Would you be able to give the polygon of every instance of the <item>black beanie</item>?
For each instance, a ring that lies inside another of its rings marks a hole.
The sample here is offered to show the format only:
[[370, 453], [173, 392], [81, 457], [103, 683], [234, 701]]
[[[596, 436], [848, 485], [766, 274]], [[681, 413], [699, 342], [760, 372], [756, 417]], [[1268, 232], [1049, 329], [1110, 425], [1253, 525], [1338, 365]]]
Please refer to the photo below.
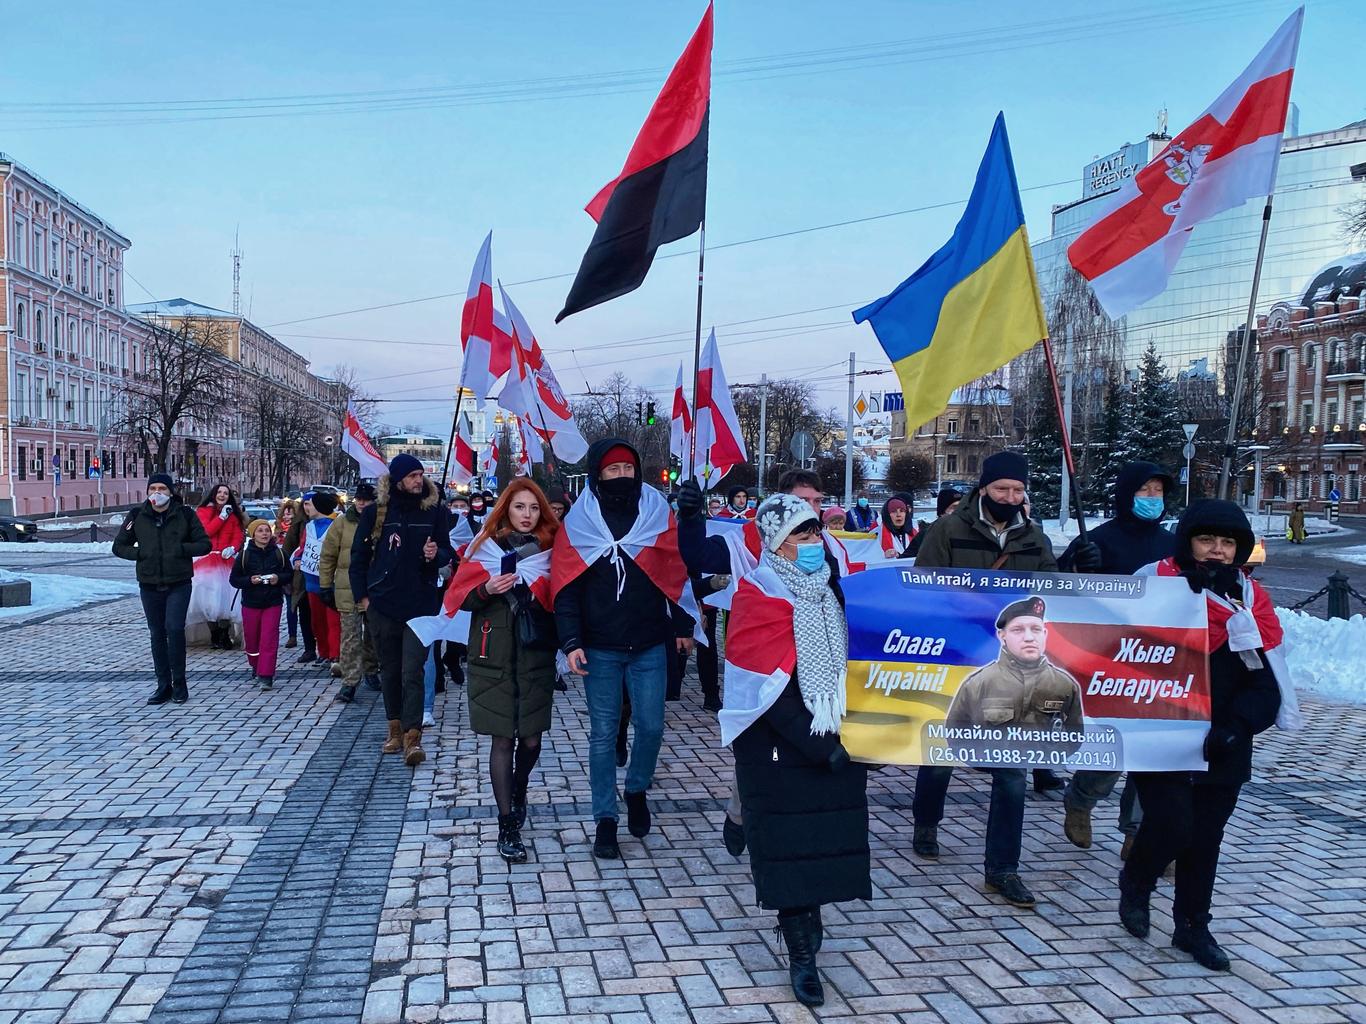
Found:
[[943, 516], [951, 505], [961, 500], [962, 496], [960, 492], [953, 488], [945, 488], [938, 492], [936, 504], [937, 516]]
[[175, 490], [174, 481], [170, 474], [163, 472], [156, 472], [151, 475], [148, 480], [148, 487], [154, 484], [160, 484], [165, 485], [173, 494]]
[[375, 486], [367, 482], [360, 482], [355, 486], [353, 497], [356, 499], [371, 501], [376, 500], [377, 494]]
[[324, 491], [312, 492], [311, 500], [315, 510], [325, 516], [330, 516], [335, 512], [338, 502], [338, 496], [331, 492]]
[[1017, 480], [1026, 486], [1028, 485], [1028, 464], [1023, 455], [1014, 452], [1004, 451], [993, 454], [984, 460], [979, 485], [979, 489], [999, 480], [1006, 479]]

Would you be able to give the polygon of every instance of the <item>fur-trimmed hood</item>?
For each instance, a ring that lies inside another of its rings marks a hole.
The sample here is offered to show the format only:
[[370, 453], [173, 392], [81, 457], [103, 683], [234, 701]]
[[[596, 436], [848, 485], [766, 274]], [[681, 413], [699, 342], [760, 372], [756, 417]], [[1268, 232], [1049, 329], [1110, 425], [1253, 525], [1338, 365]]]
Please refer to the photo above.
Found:
[[[440, 501], [440, 491], [431, 479], [424, 478], [424, 491], [419, 506], [424, 511], [432, 508]], [[384, 506], [389, 505], [391, 494], [391, 480], [389, 474], [383, 474], [376, 481], [377, 505]]]

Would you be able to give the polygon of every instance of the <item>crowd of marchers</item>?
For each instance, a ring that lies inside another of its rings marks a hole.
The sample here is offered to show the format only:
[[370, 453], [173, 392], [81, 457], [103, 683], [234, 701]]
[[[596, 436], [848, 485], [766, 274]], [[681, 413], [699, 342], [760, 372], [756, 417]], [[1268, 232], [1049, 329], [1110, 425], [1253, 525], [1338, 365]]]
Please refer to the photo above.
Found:
[[[1271, 625], [1254, 652], [1229, 650], [1227, 621], [1244, 608], [1273, 624], [1267, 592], [1243, 570], [1255, 541], [1245, 513], [1231, 501], [1192, 502], [1172, 532], [1161, 526], [1175, 482], [1161, 466], [1135, 462], [1118, 473], [1115, 516], [1057, 555], [1028, 511], [1028, 463], [1009, 451], [988, 457], [974, 490], [938, 494], [935, 519], [915, 526], [910, 495], [893, 496], [877, 513], [864, 498], [847, 509], [824, 507], [819, 478], [799, 469], [784, 474], [776, 493], [759, 502], [741, 487], [711, 499], [690, 481], [671, 497], [643, 484], [639, 454], [626, 442], [607, 438], [587, 453], [587, 487], [576, 499], [517, 477], [496, 497], [477, 492], [448, 501], [415, 458], [400, 453], [375, 484], [361, 484], [342, 510], [334, 493], [318, 490], [282, 506], [276, 521], [248, 520], [230, 487], [213, 487], [198, 508], [185, 507], [166, 473], [151, 476], [146, 501], [128, 514], [112, 549], [135, 563], [157, 682], [148, 704], [186, 703], [186, 629], [202, 623], [216, 648], [244, 647], [251, 682], [271, 690], [281, 650], [304, 640], [300, 664], [317, 664], [339, 678], [337, 700], [353, 702], [361, 685], [380, 690], [388, 724], [382, 750], [417, 768], [443, 676], [466, 686], [470, 729], [487, 737], [488, 778], [498, 813], [497, 851], [510, 863], [524, 863], [528, 792], [556, 699], [580, 686], [590, 725], [587, 759], [595, 857], [608, 862], [623, 856], [618, 823], [623, 802], [628, 834], [642, 840], [652, 829], [650, 798], [671, 699], [679, 699], [687, 659], [696, 650], [705, 706], [725, 723], [735, 771], [718, 838], [734, 856], [748, 855], [758, 905], [776, 912], [797, 999], [814, 1007], [825, 999], [816, 961], [823, 940], [822, 905], [871, 898], [867, 777], [878, 769], [889, 786], [911, 785], [910, 773], [852, 761], [839, 738], [848, 631], [841, 581], [862, 566], [849, 556], [846, 531], [877, 531], [883, 555], [930, 567], [1115, 574], [1145, 571], [1182, 578], [1208, 601], [1211, 717], [1203, 772], [1129, 773], [1121, 798], [1122, 869], [1117, 880], [1119, 924], [1139, 938], [1149, 935], [1149, 898], [1174, 865], [1173, 945], [1211, 970], [1228, 970], [1229, 959], [1210, 932], [1211, 902], [1224, 830], [1251, 775], [1253, 738], [1275, 722], [1281, 693], [1263, 654], [1281, 641]], [[1020, 768], [991, 768], [983, 857], [984, 888], [1017, 908], [1036, 905], [1021, 862], [1028, 773]], [[718, 639], [743, 630], [782, 647], [795, 667], [781, 692], [748, 685], [737, 672], [718, 678]], [[1075, 846], [1092, 846], [1092, 810], [1118, 785], [1120, 773], [1079, 771], [1066, 780], [1036, 772], [1036, 791], [1062, 791], [1063, 830]], [[911, 850], [928, 863], [941, 856], [940, 828], [954, 769], [935, 765], [915, 771]], [[445, 639], [425, 643], [421, 624], [446, 620]], [[707, 599], [723, 589], [732, 594], [728, 614], [711, 608]], [[708, 519], [742, 519], [741, 529], [708, 530]], [[1005, 669], [1026, 676], [1039, 665], [1017, 657]]]

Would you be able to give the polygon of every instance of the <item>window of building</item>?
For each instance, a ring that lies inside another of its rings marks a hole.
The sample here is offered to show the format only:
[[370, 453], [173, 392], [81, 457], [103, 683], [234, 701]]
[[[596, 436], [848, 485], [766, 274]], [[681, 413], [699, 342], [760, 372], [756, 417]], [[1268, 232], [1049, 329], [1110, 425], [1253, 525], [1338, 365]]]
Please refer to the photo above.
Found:
[[1310, 476], [1306, 473], [1299, 473], [1297, 484], [1297, 497], [1302, 500], [1309, 498], [1310, 486]]
[[1316, 358], [1317, 346], [1313, 344], [1305, 345], [1304, 354], [1304, 367], [1307, 369], [1313, 369], [1316, 364]]
[[16, 217], [14, 231], [14, 261], [21, 266], [27, 265], [27, 237], [28, 227], [25, 220]]
[[33, 314], [34, 328], [33, 338], [36, 343], [41, 344], [46, 341], [45, 334], [45, 323], [44, 312], [41, 307], [36, 307]]
[[1360, 429], [1363, 421], [1363, 397], [1358, 397], [1351, 399], [1351, 415], [1350, 420], [1347, 425], [1347, 429], [1352, 430], [1356, 430]]
[[1314, 425], [1314, 403], [1311, 401], [1302, 402], [1301, 419], [1301, 427], [1307, 429]]
[[92, 417], [92, 389], [88, 386], [83, 389], [82, 404], [82, 423], [93, 424], [94, 420]]
[[1327, 399], [1326, 403], [1325, 427], [1330, 430], [1340, 422], [1338, 418], [1338, 408], [1336, 399]]
[[19, 417], [28, 416], [29, 377], [27, 373], [21, 371], [16, 373], [16, 382], [14, 398], [14, 416]]
[[1340, 369], [1345, 357], [1345, 349], [1344, 342], [1340, 339], [1333, 339], [1328, 342], [1327, 349], [1329, 362], [1334, 369]]
[[1268, 410], [1269, 426], [1270, 430], [1273, 434], [1281, 432], [1285, 426], [1285, 406], [1277, 404], [1270, 406]]
[[18, 471], [17, 476], [20, 481], [26, 480], [29, 468], [28, 461], [28, 446], [20, 444], [17, 449], [17, 467]]
[[956, 454], [950, 454], [946, 456], [946, 471], [951, 474], [956, 474], [958, 471], [958, 458]]
[[[978, 435], [981, 431], [981, 426], [980, 417], [976, 416], [971, 416], [968, 425], [968, 432], [972, 435]], [[976, 469], [969, 467], [974, 471]]]
[[56, 279], [60, 277], [61, 269], [60, 263], [61, 249], [60, 243], [55, 237], [51, 239], [50, 249], [51, 253], [50, 276]]
[[1360, 476], [1358, 470], [1350, 470], [1348, 473], [1347, 489], [1344, 496], [1346, 501], [1356, 501], [1360, 500]]
[[83, 355], [89, 357], [93, 357], [93, 334], [92, 327], [87, 323], [84, 328], [84, 334]]
[[36, 476], [39, 481], [44, 480], [46, 471], [46, 447], [41, 445], [36, 447]]
[[26, 305], [22, 302], [16, 302], [15, 324], [16, 336], [20, 338], [25, 338], [28, 336], [27, 329], [27, 310]]
[[46, 378], [40, 376], [35, 378], [34, 397], [34, 416], [38, 419], [45, 419], [47, 415], [47, 383]]
[[954, 435], [958, 433], [959, 425], [958, 419], [952, 417], [947, 420], [947, 434]]
[[40, 265], [46, 249], [46, 240], [43, 230], [39, 228], [35, 228], [33, 234], [34, 245], [32, 255], [33, 262], [31, 268], [40, 273], [45, 269]]
[[1278, 475], [1273, 478], [1273, 497], [1283, 499], [1286, 497], [1286, 481], [1284, 475]]
[[967, 458], [967, 470], [969, 474], [976, 474], [979, 470], [979, 461], [978, 456], [972, 455]]
[[59, 353], [63, 351], [62, 328], [63, 322], [59, 314], [53, 317], [52, 325], [53, 343], [54, 350]]

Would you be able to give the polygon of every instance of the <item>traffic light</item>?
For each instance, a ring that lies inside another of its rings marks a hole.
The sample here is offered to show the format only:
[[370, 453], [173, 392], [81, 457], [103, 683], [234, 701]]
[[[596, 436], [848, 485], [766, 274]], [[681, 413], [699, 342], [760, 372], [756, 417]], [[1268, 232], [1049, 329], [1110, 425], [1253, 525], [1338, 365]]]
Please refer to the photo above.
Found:
[[655, 404], [653, 400], [647, 402], [646, 425], [652, 426], [656, 423]]
[[676, 481], [679, 477], [679, 471], [671, 468], [668, 472], [668, 478], [670, 482]]
[[663, 484], [668, 484], [671, 478], [671, 472], [668, 470], [660, 470], [660, 482]]
[[643, 422], [643, 404], [638, 401], [636, 408], [636, 421], [638, 425]]

